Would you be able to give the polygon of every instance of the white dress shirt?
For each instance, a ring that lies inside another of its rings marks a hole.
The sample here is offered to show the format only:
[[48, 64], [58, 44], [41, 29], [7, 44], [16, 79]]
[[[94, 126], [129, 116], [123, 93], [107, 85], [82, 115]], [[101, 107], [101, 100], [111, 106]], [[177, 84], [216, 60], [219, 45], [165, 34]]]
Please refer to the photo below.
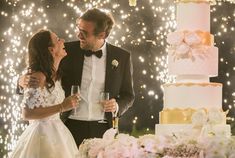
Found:
[[84, 56], [83, 73], [82, 71], [81, 88], [80, 86], [81, 95], [83, 99], [80, 101], [79, 106], [76, 111], [76, 115], [74, 115], [74, 109], [73, 111], [69, 118], [72, 119], [88, 121], [94, 121], [104, 119], [103, 106], [99, 103], [100, 93], [104, 91], [105, 83], [106, 62], [106, 54], [107, 56], [106, 47], [106, 41], [103, 46], [101, 48], [103, 54], [101, 58], [99, 58], [94, 55], [90, 56], [91, 57]]

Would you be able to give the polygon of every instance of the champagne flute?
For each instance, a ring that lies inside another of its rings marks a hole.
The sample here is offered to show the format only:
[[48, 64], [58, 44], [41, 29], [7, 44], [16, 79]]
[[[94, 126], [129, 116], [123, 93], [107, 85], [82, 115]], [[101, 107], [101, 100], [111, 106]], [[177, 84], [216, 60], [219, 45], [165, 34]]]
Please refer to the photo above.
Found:
[[[80, 95], [80, 90], [79, 85], [72, 85], [71, 90], [71, 95], [77, 94], [78, 92]], [[77, 107], [75, 107], [74, 110], [74, 116], [76, 116], [77, 112]]]
[[[100, 102], [108, 101], [109, 99], [109, 93], [107, 92], [101, 92], [100, 95]], [[105, 119], [105, 112], [103, 107], [103, 116], [102, 120], [98, 121], [100, 123], [107, 123], [107, 121]], [[101, 106], [103, 106], [102, 104]]]

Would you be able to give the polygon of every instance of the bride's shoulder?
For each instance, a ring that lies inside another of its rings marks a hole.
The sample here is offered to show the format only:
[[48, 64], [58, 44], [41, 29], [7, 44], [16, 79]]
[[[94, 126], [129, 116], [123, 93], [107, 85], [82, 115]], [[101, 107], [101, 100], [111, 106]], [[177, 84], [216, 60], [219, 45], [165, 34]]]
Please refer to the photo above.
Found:
[[38, 71], [39, 72], [33, 72], [31, 75], [32, 77], [37, 79], [39, 86], [40, 87], [44, 87], [46, 83], [46, 77], [43, 73]]

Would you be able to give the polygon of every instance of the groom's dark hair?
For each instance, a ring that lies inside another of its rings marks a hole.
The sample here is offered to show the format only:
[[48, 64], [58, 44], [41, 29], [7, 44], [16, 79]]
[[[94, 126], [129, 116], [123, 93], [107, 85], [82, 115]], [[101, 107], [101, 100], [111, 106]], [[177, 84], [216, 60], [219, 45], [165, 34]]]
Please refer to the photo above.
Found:
[[110, 14], [112, 13], [107, 13], [96, 8], [91, 8], [93, 9], [89, 9], [77, 20], [81, 19], [86, 21], [93, 22], [95, 24], [94, 35], [97, 35], [102, 32], [105, 32], [106, 36], [104, 37], [106, 38], [108, 37], [114, 24], [114, 20], [112, 15]]

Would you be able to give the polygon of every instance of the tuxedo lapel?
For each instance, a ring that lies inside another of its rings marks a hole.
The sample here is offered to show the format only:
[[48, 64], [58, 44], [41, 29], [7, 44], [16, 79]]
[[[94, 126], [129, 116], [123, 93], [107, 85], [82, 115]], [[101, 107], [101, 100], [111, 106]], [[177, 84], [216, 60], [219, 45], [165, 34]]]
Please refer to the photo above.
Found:
[[110, 44], [107, 43], [107, 49], [106, 47], [107, 51], [106, 66], [105, 82], [105, 90], [106, 92], [110, 92], [110, 86], [112, 78], [111, 72], [112, 70], [111, 64], [112, 60], [114, 57], [113, 51], [111, 49]]
[[[112, 67], [111, 63], [114, 57], [114, 53], [111, 49], [110, 44], [107, 43], [107, 49], [106, 47], [107, 51], [106, 49], [107, 54], [106, 61], [106, 66], [105, 81], [105, 91], [110, 93], [111, 91], [111, 84], [110, 86], [112, 79], [112, 69], [111, 65]], [[106, 112], [105, 115], [106, 116], [110, 129], [112, 126], [112, 113], [110, 112]], [[111, 95], [110, 97], [112, 97]]]

